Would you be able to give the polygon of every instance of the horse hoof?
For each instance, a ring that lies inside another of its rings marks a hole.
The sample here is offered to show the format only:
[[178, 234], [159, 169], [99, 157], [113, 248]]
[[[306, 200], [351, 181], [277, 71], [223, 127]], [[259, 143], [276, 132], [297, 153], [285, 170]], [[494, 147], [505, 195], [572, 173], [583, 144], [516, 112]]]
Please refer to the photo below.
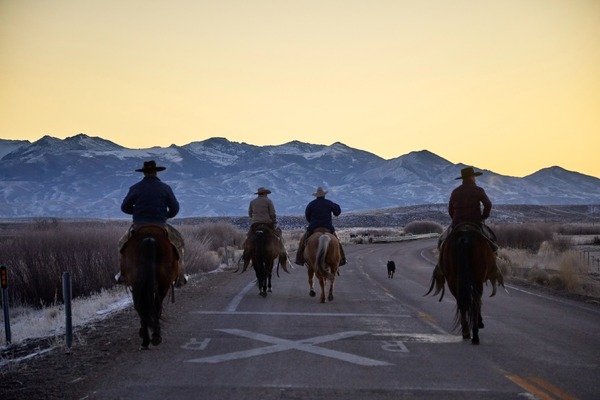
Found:
[[480, 343], [480, 341], [478, 337], [476, 339], [475, 336], [472, 340], [472, 344], [475, 345], [479, 345]]
[[145, 346], [142, 344], [139, 349], [140, 350], [149, 350], [149, 349], [148, 345]]
[[269, 287], [268, 292], [271, 293], [272, 291], [271, 287], [270, 289]]
[[265, 292], [261, 292], [260, 295], [264, 298], [268, 297], [267, 296], [267, 293]]
[[471, 335], [468, 333], [463, 333], [462, 337], [463, 337], [464, 340], [471, 339]]
[[311, 297], [315, 297], [316, 296], [316, 292], [313, 290], [311, 290], [309, 294], [310, 294]]
[[153, 335], [151, 341], [152, 345], [156, 346], [160, 344], [162, 341], [162, 337], [157, 335]]
[[329, 301], [333, 301], [334, 297], [333, 295], [329, 295], [328, 298]]
[[484, 326], [483, 322], [479, 322], [478, 324], [478, 328], [481, 329], [485, 328], [484, 327]]

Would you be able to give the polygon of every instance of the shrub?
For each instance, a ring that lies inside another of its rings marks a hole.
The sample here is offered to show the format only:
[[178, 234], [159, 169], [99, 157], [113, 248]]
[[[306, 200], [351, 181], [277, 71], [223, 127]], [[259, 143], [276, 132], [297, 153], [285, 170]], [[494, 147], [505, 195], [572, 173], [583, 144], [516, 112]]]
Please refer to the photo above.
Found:
[[564, 235], [591, 235], [600, 234], [600, 225], [588, 224], [561, 224], [557, 229], [557, 233]]
[[571, 291], [575, 291], [578, 287], [580, 283], [580, 275], [584, 270], [581, 259], [576, 252], [569, 251], [562, 254], [561, 255], [558, 262], [559, 268], [559, 276], [562, 283], [561, 289], [565, 289]]
[[439, 223], [432, 221], [414, 221], [407, 224], [404, 228], [404, 232], [410, 234], [419, 234], [438, 233], [442, 233], [444, 229]]
[[531, 268], [528, 273], [528, 279], [533, 282], [537, 284], [545, 286], [549, 284], [549, 279], [547, 271], [536, 266], [532, 268]]
[[491, 227], [496, 234], [499, 247], [507, 247], [519, 249], [525, 249], [536, 252], [544, 241], [548, 241], [553, 239], [553, 227], [552, 225], [540, 223], [541, 224], [513, 224], [495, 225]]
[[40, 223], [36, 222], [27, 228], [19, 230], [19, 235], [9, 240], [0, 242], [0, 253], [4, 258], [3, 262], [9, 269], [9, 293], [13, 304], [41, 306], [62, 302], [62, 280], [63, 272], [70, 272], [73, 298], [98, 292], [114, 285], [113, 275], [118, 271], [118, 253], [116, 245], [123, 232], [117, 225], [107, 225], [100, 223], [99, 227], [91, 228], [78, 224], [56, 224], [53, 229], [39, 229]]
[[[30, 224], [16, 224], [10, 229], [5, 229], [4, 235], [0, 237], [0, 262], [8, 268], [9, 301], [14, 306], [30, 306], [41, 307], [63, 302], [62, 281], [63, 272], [70, 272], [73, 298], [88, 296], [114, 286], [114, 275], [119, 271], [119, 256], [117, 246], [120, 238], [131, 224], [127, 221], [93, 222], [67, 222], [55, 220], [36, 220]], [[232, 226], [225, 224], [214, 224], [207, 226], [177, 226], [185, 239], [185, 267], [188, 274], [213, 270], [219, 266], [220, 260], [214, 249], [216, 243], [221, 246], [224, 237], [230, 242], [238, 244], [245, 234]]]
[[186, 243], [186, 247], [188, 243], [199, 242], [207, 249], [211, 251], [216, 251], [224, 246], [225, 241], [228, 246], [242, 248], [246, 237], [246, 233], [228, 222], [208, 222], [197, 225], [185, 225], [181, 227], [182, 235], [185, 231]]

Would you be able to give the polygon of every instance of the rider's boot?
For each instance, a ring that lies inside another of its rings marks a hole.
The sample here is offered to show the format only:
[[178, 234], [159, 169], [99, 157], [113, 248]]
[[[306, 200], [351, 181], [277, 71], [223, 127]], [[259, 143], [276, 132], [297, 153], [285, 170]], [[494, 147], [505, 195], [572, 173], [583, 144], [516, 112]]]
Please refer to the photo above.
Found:
[[307, 233], [305, 232], [303, 236], [300, 239], [296, 253], [296, 255], [294, 263], [301, 266], [305, 264], [304, 256], [304, 252], [305, 244]]

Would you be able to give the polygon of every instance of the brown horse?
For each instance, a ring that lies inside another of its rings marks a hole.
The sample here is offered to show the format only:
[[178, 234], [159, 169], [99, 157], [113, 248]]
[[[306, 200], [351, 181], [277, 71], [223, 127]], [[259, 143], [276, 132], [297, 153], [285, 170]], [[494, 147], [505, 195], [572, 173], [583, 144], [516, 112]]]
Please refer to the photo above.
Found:
[[[163, 302], [170, 288], [172, 290], [177, 277], [179, 268], [175, 250], [168, 238], [167, 232], [163, 227], [156, 225], [145, 225], [135, 229], [132, 236], [122, 248], [122, 281], [132, 287], [132, 291], [134, 306], [140, 318], [141, 326], [139, 334], [142, 339], [142, 348], [147, 349], [149, 344], [158, 345], [162, 342], [160, 322]], [[150, 340], [149, 330], [153, 332]]]
[[454, 228], [442, 246], [440, 254], [439, 263], [443, 276], [433, 276], [430, 288], [426, 295], [430, 293], [435, 285], [435, 296], [441, 291], [440, 300], [442, 300], [444, 293], [444, 283], [447, 282], [449, 288], [457, 303], [457, 307], [454, 322], [454, 329], [461, 325], [463, 338], [468, 339], [472, 337], [472, 344], [479, 344], [479, 329], [484, 327], [481, 315], [481, 299], [483, 292], [483, 285], [487, 280], [491, 281], [493, 288], [490, 298], [496, 294], [497, 280], [503, 285], [502, 279], [493, 275], [496, 270], [496, 257], [488, 241], [482, 234], [480, 230], [476, 225], [468, 224], [463, 224]]
[[[256, 276], [260, 295], [266, 297], [268, 292], [272, 292], [272, 287], [271, 283], [274, 260], [278, 259], [278, 267], [281, 265], [284, 271], [288, 273], [287, 266], [287, 254], [280, 254], [281, 244], [279, 239], [272, 230], [265, 225], [259, 225], [254, 231], [251, 237], [252, 241], [252, 245], [249, 250], [251, 255], [251, 260]], [[246, 270], [243, 268], [242, 273]]]
[[341, 258], [339, 242], [336, 236], [331, 233], [315, 231], [308, 239], [304, 252], [304, 258], [308, 267], [308, 280], [310, 291], [309, 293], [312, 298], [316, 295], [314, 288], [314, 276], [316, 275], [321, 287], [321, 295], [320, 299], [321, 303], [325, 303], [325, 292], [326, 280], [329, 279], [330, 283], [328, 296], [328, 300], [332, 301], [334, 297], [333, 293], [335, 277], [338, 272], [339, 264]]

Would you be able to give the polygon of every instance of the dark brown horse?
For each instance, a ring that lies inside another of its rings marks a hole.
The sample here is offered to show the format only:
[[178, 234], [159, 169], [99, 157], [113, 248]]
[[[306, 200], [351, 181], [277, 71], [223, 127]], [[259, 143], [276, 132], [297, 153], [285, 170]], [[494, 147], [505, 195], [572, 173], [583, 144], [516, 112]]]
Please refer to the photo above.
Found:
[[316, 295], [314, 288], [314, 276], [316, 275], [321, 288], [321, 295], [320, 299], [321, 303], [325, 303], [325, 292], [326, 280], [329, 279], [330, 283], [328, 298], [331, 302], [334, 298], [333, 291], [336, 274], [338, 273], [339, 263], [341, 258], [339, 242], [336, 236], [328, 232], [320, 232], [316, 231], [308, 238], [306, 246], [304, 250], [304, 258], [308, 267], [308, 280], [310, 291], [309, 293], [312, 298]]
[[[273, 230], [266, 226], [260, 225], [254, 231], [251, 236], [252, 244], [249, 250], [251, 255], [251, 260], [256, 276], [260, 295], [266, 297], [268, 292], [272, 292], [272, 285], [271, 283], [274, 260], [278, 259], [278, 267], [281, 266], [285, 272], [288, 272], [287, 267], [287, 254], [281, 254], [281, 245], [280, 240], [276, 235]], [[242, 271], [244, 273], [245, 267]]]
[[496, 257], [488, 241], [482, 234], [476, 225], [468, 224], [463, 224], [454, 228], [442, 246], [439, 259], [439, 265], [443, 275], [433, 276], [430, 288], [426, 295], [430, 293], [435, 286], [434, 296], [441, 292], [440, 302], [444, 294], [444, 283], [447, 282], [450, 291], [457, 301], [457, 306], [454, 323], [454, 330], [461, 324], [463, 339], [470, 339], [472, 331], [472, 344], [479, 344], [479, 329], [484, 327], [481, 315], [481, 300], [483, 292], [483, 285], [487, 280], [491, 281], [493, 288], [490, 298], [496, 294], [497, 280], [503, 285], [501, 277], [492, 276], [496, 270]]
[[[132, 236], [123, 247], [122, 281], [132, 287], [132, 291], [134, 306], [140, 318], [141, 326], [139, 334], [142, 339], [142, 348], [147, 349], [149, 344], [158, 345], [162, 342], [160, 322], [163, 301], [168, 293], [169, 289], [173, 289], [174, 283], [177, 278], [179, 268], [175, 250], [168, 238], [167, 232], [163, 227], [155, 225], [147, 225], [136, 228]], [[150, 329], [152, 333], [152, 339], [149, 335]]]

